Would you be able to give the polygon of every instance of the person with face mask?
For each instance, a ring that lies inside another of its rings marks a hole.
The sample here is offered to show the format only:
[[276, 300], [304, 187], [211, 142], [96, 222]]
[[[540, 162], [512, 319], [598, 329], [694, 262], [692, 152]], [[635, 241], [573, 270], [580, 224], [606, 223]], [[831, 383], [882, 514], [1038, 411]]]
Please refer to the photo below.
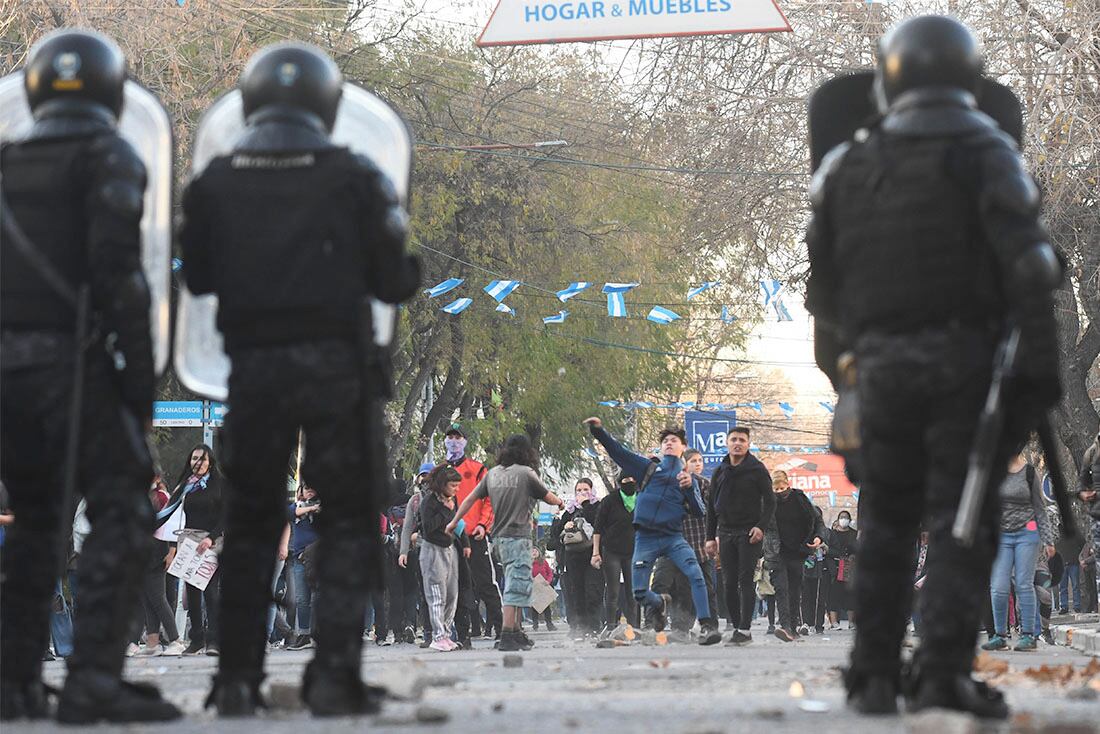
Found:
[[570, 629], [574, 639], [581, 639], [586, 635], [595, 633], [602, 627], [599, 620], [603, 597], [604, 587], [602, 572], [592, 566], [594, 529], [600, 503], [595, 500], [592, 479], [582, 478], [575, 484], [574, 497], [567, 510], [551, 526], [550, 535], [559, 540], [567, 570], [564, 579]]
[[618, 624], [621, 611], [631, 624], [638, 624], [636, 607], [630, 594], [626, 595], [626, 607], [620, 609], [620, 591], [623, 584], [630, 588], [631, 562], [634, 546], [633, 512], [636, 505], [635, 479], [620, 473], [618, 488], [599, 503], [594, 526], [592, 566], [602, 571], [604, 579], [604, 619], [605, 629], [614, 629]]
[[[465, 530], [471, 551], [468, 562], [475, 609], [470, 610], [470, 637], [481, 636], [481, 617], [475, 606], [480, 602], [485, 604], [487, 619], [486, 636], [499, 638], [503, 622], [501, 597], [490, 553], [488, 536], [492, 529], [494, 517], [491, 501], [487, 498], [476, 501], [468, 512], [461, 518], [465, 523]], [[446, 433], [444, 439], [447, 463], [454, 467], [462, 477], [455, 500], [460, 504], [472, 493], [486, 473], [486, 468], [479, 462], [466, 456], [467, 438], [458, 424], [453, 424]]]
[[854, 629], [854, 614], [852, 610], [851, 591], [852, 567], [856, 549], [856, 534], [852, 528], [851, 514], [846, 510], [842, 510], [839, 514], [832, 532], [827, 556], [830, 560], [830, 569], [832, 580], [830, 591], [829, 606], [830, 623], [839, 630], [840, 618], [847, 618], [850, 629]]
[[792, 642], [799, 634], [798, 629], [801, 625], [801, 596], [804, 564], [807, 556], [821, 547], [824, 528], [808, 497], [799, 490], [792, 488], [787, 473], [778, 469], [771, 474], [776, 501], [776, 508], [773, 520], [765, 532], [764, 549], [765, 568], [769, 571], [776, 598], [780, 625], [774, 631], [775, 636], [786, 642]]

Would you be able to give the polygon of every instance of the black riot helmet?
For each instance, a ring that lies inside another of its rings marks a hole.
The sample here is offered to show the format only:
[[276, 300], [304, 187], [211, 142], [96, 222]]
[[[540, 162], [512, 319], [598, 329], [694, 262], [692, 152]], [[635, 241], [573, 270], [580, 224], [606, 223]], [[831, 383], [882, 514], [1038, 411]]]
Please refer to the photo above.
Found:
[[980, 44], [967, 27], [953, 18], [934, 15], [925, 15], [908, 19], [894, 27], [879, 42], [875, 84], [875, 92], [878, 104], [883, 111], [902, 93], [922, 87], [955, 87], [974, 94], [978, 92], [984, 64]]
[[261, 108], [276, 107], [317, 115], [328, 132], [332, 132], [342, 91], [343, 77], [336, 64], [322, 51], [314, 46], [298, 43], [278, 43], [263, 48], [251, 58], [240, 78], [238, 85], [242, 96], [243, 110], [246, 119]]
[[49, 34], [38, 41], [29, 52], [29, 59], [24, 71], [24, 84], [30, 110], [37, 116], [43, 105], [53, 103], [74, 111], [86, 106], [91, 111], [104, 107], [117, 119], [122, 110], [127, 68], [125, 56], [115, 42], [103, 34], [83, 29], [62, 29]]

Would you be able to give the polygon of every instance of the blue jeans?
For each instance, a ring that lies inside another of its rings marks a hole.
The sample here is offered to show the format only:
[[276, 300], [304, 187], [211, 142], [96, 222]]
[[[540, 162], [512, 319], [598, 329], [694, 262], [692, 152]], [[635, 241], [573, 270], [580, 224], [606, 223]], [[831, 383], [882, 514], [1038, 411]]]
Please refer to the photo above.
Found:
[[304, 564], [292, 553], [287, 559], [287, 563], [290, 570], [291, 582], [295, 605], [295, 632], [299, 635], [311, 635], [312, 591], [307, 583]]
[[[269, 605], [266, 625], [267, 637], [266, 639], [270, 641], [274, 626], [277, 613], [276, 605], [273, 603]], [[280, 560], [276, 560], [275, 572], [273, 576], [271, 590], [272, 598], [274, 598], [276, 593], [279, 579], [283, 572], [286, 561]]]
[[1035, 567], [1040, 545], [1039, 531], [1023, 529], [1011, 532], [1002, 532], [997, 555], [993, 565], [991, 580], [991, 599], [996, 633], [1003, 636], [1007, 633], [1008, 606], [1010, 591], [1014, 580], [1019, 610], [1019, 616], [1022, 633], [1034, 636], [1039, 632], [1036, 628], [1037, 606], [1034, 585]]
[[55, 590], [56, 598], [60, 600], [60, 608], [57, 612], [51, 609], [50, 622], [50, 628], [55, 652], [58, 657], [68, 658], [73, 652], [73, 622], [70, 608], [65, 598], [60, 581], [58, 581]]
[[667, 557], [684, 575], [690, 583], [693, 602], [698, 619], [710, 619], [711, 615], [705, 581], [695, 552], [681, 535], [667, 535], [654, 533], [640, 529], [636, 533], [633, 560], [632, 582], [635, 600], [652, 608], [662, 605], [661, 596], [649, 589], [654, 563], [658, 557]]
[[1058, 609], [1071, 609], [1069, 602], [1070, 586], [1072, 586], [1072, 610], [1080, 612], [1081, 610], [1080, 567], [1077, 563], [1065, 566], [1065, 572], [1060, 585], [1059, 590]]

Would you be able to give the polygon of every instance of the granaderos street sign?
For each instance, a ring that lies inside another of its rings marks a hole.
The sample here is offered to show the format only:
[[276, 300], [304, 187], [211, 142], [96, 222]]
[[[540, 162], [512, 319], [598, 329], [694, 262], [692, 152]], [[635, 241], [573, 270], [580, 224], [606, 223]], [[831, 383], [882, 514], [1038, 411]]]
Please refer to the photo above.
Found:
[[477, 42], [480, 47], [662, 37], [792, 31], [791, 26], [774, 0], [569, 0], [556, 2], [551, 0], [500, 0]]

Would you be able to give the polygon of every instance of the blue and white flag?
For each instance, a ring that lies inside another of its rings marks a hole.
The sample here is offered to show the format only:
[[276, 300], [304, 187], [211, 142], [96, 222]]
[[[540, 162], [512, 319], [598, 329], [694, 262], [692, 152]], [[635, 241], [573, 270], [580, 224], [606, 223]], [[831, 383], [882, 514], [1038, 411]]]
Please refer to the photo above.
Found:
[[459, 298], [441, 309], [441, 311], [452, 315], [456, 315], [461, 313], [469, 307], [472, 303], [472, 299], [467, 297], [463, 298]]
[[484, 287], [483, 291], [499, 303], [501, 302], [517, 288], [522, 282], [514, 280], [494, 280]]
[[699, 286], [691, 289], [687, 296], [687, 300], [691, 300], [696, 296], [706, 291], [719, 285], [721, 281], [708, 281], [710, 282], [705, 282]]
[[778, 405], [781, 410], [788, 419], [792, 419], [795, 409], [789, 403], [785, 402], [780, 402]]
[[750, 402], [740, 403], [733, 407], [744, 407], [752, 409], [761, 414], [763, 413], [762, 403], [756, 401]]
[[779, 295], [783, 287], [781, 282], [777, 280], [771, 279], [769, 280], [761, 280], [760, 284], [764, 297], [764, 306], [770, 305], [775, 298]]
[[179, 258], [172, 258], [171, 263], [171, 268], [172, 272], [178, 272], [183, 266], [183, 261]]
[[602, 401], [597, 405], [608, 407], [617, 407], [621, 405], [620, 401], [614, 400], [610, 400], [606, 401]]
[[737, 316], [730, 313], [728, 306], [723, 306], [721, 317], [721, 321], [724, 323], [732, 323], [737, 320]]
[[777, 316], [777, 320], [781, 322], [786, 321], [794, 321], [784, 302], [782, 297], [776, 297], [772, 304]]
[[635, 401], [627, 404], [625, 407], [630, 408], [642, 408], [644, 409], [653, 408], [655, 404], [653, 402], [645, 401]]
[[586, 447], [581, 451], [590, 457], [596, 459], [600, 459], [599, 454], [595, 450], [590, 447]]
[[834, 491], [829, 491], [827, 494], [829, 506], [831, 507], [835, 507], [837, 503], [837, 493]]
[[446, 280], [431, 288], [425, 291], [429, 298], [434, 298], [445, 294], [453, 290], [463, 283], [465, 279], [456, 278], [452, 278]]
[[821, 405], [827, 412], [831, 413], [835, 413], [835, 406], [833, 402], [827, 401], [819, 401], [819, 405]]
[[556, 293], [557, 297], [561, 302], [565, 302], [589, 288], [592, 284], [588, 282], [573, 282], [566, 288]]
[[668, 324], [681, 318], [678, 314], [666, 308], [655, 306], [651, 310], [646, 318], [653, 322], [661, 324]]
[[507, 314], [513, 316], [515, 315], [515, 310], [506, 304], [501, 303], [496, 307], [495, 311]]
[[602, 292], [607, 294], [608, 306], [608, 315], [614, 318], [622, 318], [627, 316], [624, 294], [638, 286], [638, 283], [606, 283], [603, 287]]
[[555, 315], [542, 318], [544, 324], [557, 324], [564, 323], [569, 313], [568, 311], [564, 310]]

